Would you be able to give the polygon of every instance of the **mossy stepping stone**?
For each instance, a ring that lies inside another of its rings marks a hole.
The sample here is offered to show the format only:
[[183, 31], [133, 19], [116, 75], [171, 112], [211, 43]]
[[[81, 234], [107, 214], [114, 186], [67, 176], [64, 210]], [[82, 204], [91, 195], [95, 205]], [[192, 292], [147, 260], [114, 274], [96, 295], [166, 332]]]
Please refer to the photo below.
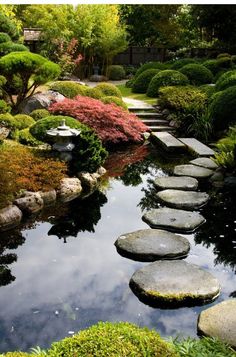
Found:
[[198, 186], [198, 182], [195, 178], [186, 176], [180, 177], [171, 176], [169, 177], [162, 177], [156, 178], [153, 182], [156, 188], [161, 189], [172, 189], [189, 191], [196, 190]]
[[204, 157], [200, 158], [197, 158], [193, 160], [190, 161], [190, 165], [191, 164], [202, 167], [214, 170], [218, 168], [218, 166], [212, 159]]
[[164, 208], [153, 209], [145, 213], [142, 218], [151, 228], [156, 228], [165, 229], [169, 231], [175, 232], [186, 233], [191, 233], [195, 231], [199, 226], [205, 222], [205, 218], [197, 212], [192, 212], [184, 210], [162, 207]]
[[133, 291], [140, 299], [142, 301], [150, 305], [164, 307], [169, 307], [190, 306], [199, 305], [214, 300], [219, 295], [220, 287], [218, 280], [209, 273], [198, 266], [186, 262], [181, 260], [166, 260], [162, 261], [158, 261], [147, 265], [134, 273], [130, 281], [130, 286]]
[[172, 189], [167, 189], [169, 190], [164, 190], [157, 193], [157, 197], [168, 206], [183, 209], [190, 210], [197, 209], [203, 206], [207, 203], [209, 199], [209, 195], [207, 193], [191, 191], [176, 190]]
[[218, 338], [231, 345], [235, 348], [236, 346], [236, 300], [227, 300], [220, 303], [201, 312], [199, 316], [198, 325], [198, 329], [199, 333], [208, 336]]
[[202, 167], [191, 164], [187, 164], [185, 165], [177, 165], [174, 169], [174, 175], [181, 176], [188, 176], [198, 178], [208, 178], [215, 172], [211, 170], [203, 167]]
[[179, 235], [162, 230], [154, 229], [145, 229], [129, 233], [123, 235], [118, 238], [115, 243], [117, 250], [121, 255], [135, 260], [144, 261], [153, 261], [161, 259], [178, 259], [186, 257], [189, 251], [190, 247], [189, 241], [185, 238]]

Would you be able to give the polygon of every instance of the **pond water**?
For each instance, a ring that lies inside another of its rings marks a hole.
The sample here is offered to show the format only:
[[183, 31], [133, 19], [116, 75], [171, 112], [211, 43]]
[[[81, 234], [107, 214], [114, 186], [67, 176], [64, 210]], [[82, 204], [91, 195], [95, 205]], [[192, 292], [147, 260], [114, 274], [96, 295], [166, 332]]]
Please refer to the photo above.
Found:
[[148, 263], [136, 262], [121, 256], [117, 253], [114, 242], [121, 234], [149, 227], [141, 219], [144, 210], [158, 206], [153, 194], [154, 190], [151, 180], [158, 176], [168, 175], [172, 163], [187, 162], [187, 158], [176, 160], [168, 160], [154, 149], [143, 147], [112, 155], [106, 165], [109, 170], [109, 174], [102, 184], [102, 189], [86, 199], [72, 201], [66, 205], [49, 208], [36, 217], [23, 223], [19, 228], [1, 235], [0, 247], [1, 251], [0, 262], [9, 268], [0, 282], [0, 352], [19, 349], [25, 351], [34, 346], [47, 347], [53, 342], [100, 321], [128, 321], [157, 330], [163, 336], [197, 336], [197, 319], [199, 311], [230, 297], [236, 297], [236, 280], [235, 276], [236, 260], [236, 236], [235, 197], [230, 193], [214, 192], [210, 187], [212, 198], [207, 207], [201, 210], [207, 221], [195, 234], [185, 235], [191, 242], [191, 251], [186, 260], [204, 268], [218, 278], [222, 287], [221, 295], [214, 303], [197, 307], [168, 310], [149, 307], [138, 300], [129, 287], [129, 279], [136, 270]]

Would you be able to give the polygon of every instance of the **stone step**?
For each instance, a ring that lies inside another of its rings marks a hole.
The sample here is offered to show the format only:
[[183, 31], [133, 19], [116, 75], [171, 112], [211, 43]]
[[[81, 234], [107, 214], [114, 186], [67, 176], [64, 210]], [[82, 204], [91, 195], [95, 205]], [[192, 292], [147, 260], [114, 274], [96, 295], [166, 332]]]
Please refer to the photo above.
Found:
[[198, 156], [213, 156], [215, 152], [209, 147], [194, 138], [178, 138], [178, 140], [179, 140], [187, 146], [189, 150], [193, 152]]
[[135, 114], [140, 118], [153, 119], [163, 118], [163, 115], [160, 113], [155, 112], [151, 113], [147, 112], [148, 113], [140, 112]]
[[133, 107], [128, 107], [128, 109], [129, 111], [136, 112], [140, 111], [145, 112], [155, 111], [156, 109], [153, 107], [152, 106], [148, 107], [143, 107], [145, 106], [141, 107], [142, 106], [138, 107], [132, 106]]
[[172, 131], [172, 132], [176, 130], [174, 129], [176, 128], [168, 126], [164, 126], [160, 125], [161, 126], [152, 126], [148, 127], [153, 131], [151, 132], [167, 132]]
[[164, 131], [165, 132], [156, 132], [151, 134], [151, 139], [152, 137], [153, 141], [159, 144], [166, 150], [170, 152], [177, 151], [184, 151], [186, 147], [184, 144], [168, 132]]
[[163, 119], [141, 119], [144, 124], [151, 127], [152, 126], [160, 125], [164, 125], [168, 126], [168, 122], [169, 123], [167, 120]]

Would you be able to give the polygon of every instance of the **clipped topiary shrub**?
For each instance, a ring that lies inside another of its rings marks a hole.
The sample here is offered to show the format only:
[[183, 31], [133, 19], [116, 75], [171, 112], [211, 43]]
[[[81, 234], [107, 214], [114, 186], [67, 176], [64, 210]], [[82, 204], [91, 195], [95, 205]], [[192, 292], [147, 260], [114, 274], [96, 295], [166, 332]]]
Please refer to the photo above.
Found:
[[236, 70], [232, 70], [234, 71], [228, 71], [224, 73], [220, 76], [216, 82], [216, 89], [217, 91], [221, 91], [228, 88], [233, 86], [236, 85]]
[[24, 145], [31, 146], [37, 146], [43, 144], [43, 142], [39, 141], [30, 133], [29, 128], [27, 128], [20, 130], [16, 130], [15, 134], [14, 135], [15, 140], [16, 140], [20, 143]]
[[7, 54], [11, 52], [18, 52], [25, 51], [29, 51], [27, 47], [22, 44], [12, 43], [14, 42], [8, 41], [10, 42], [6, 42], [0, 43], [0, 55], [2, 56]]
[[[92, 129], [71, 117], [58, 115], [56, 116], [50, 116], [37, 121], [34, 125], [30, 127], [30, 132], [37, 140], [51, 144], [53, 143], [52, 139], [46, 134], [47, 130], [58, 127], [63, 119], [65, 119], [65, 123], [71, 128], [75, 128], [81, 131], [80, 135], [76, 138], [74, 140], [76, 146], [73, 153], [76, 158], [75, 162], [77, 171], [81, 171], [86, 170], [90, 172], [94, 172], [98, 167], [102, 165], [104, 161], [107, 156], [106, 150], [102, 147], [102, 143]], [[68, 99], [67, 101], [73, 101]], [[94, 110], [91, 107], [90, 110]]]
[[103, 96], [109, 96], [122, 97], [122, 95], [119, 89], [114, 85], [110, 83], [99, 83], [95, 88], [102, 92]]
[[220, 64], [217, 60], [213, 59], [212, 60], [208, 60], [204, 62], [203, 61], [203, 66], [204, 66], [209, 70], [211, 71], [213, 75], [216, 75], [221, 69]]
[[214, 85], [210, 85], [206, 84], [204, 85], [202, 85], [197, 88], [200, 90], [205, 94], [206, 94], [206, 95], [209, 100], [216, 91], [216, 89]]
[[218, 55], [217, 54], [217, 59], [228, 57], [231, 58], [231, 55], [228, 53], [222, 53]]
[[197, 62], [192, 58], [184, 58], [182, 59], [177, 60], [169, 67], [174, 70], [178, 70], [184, 66], [188, 64], [193, 64]]
[[100, 99], [104, 96], [102, 92], [99, 88], [93, 87], [86, 87], [86, 89], [85, 96], [96, 99]]
[[37, 109], [33, 111], [30, 114], [31, 117], [36, 121], [41, 119], [50, 115], [49, 111], [45, 109]]
[[211, 103], [209, 107], [210, 113], [213, 123], [213, 127], [216, 131], [228, 129], [230, 124], [235, 124], [236, 120], [236, 86], [233, 86], [223, 91], [219, 92], [214, 95]]
[[63, 101], [54, 104], [48, 109], [55, 114], [61, 114], [73, 117], [92, 128], [105, 145], [110, 145], [122, 143], [137, 143], [143, 141], [142, 133], [149, 130], [135, 115], [124, 111], [123, 109], [110, 104], [105, 104], [98, 100], [86, 97], [79, 96], [71, 100], [67, 99]]
[[125, 78], [125, 71], [123, 67], [124, 66], [118, 65], [110, 65], [107, 70], [107, 75], [110, 81], [111, 80], [121, 80]]
[[0, 99], [0, 114], [3, 114], [9, 112], [11, 108], [4, 100]]
[[217, 60], [219, 64], [220, 68], [224, 68], [228, 69], [232, 68], [233, 64], [232, 65], [231, 57], [222, 57], [218, 59]]
[[146, 93], [147, 90], [150, 82], [151, 80], [159, 71], [158, 69], [148, 69], [143, 72], [135, 79], [133, 84], [132, 87], [132, 92], [137, 93]]
[[188, 78], [183, 74], [177, 71], [173, 70], [165, 70], [156, 74], [152, 79], [148, 87], [147, 94], [147, 96], [152, 97], [157, 97], [160, 87], [171, 86], [181, 86], [189, 84]]
[[106, 322], [101, 322], [85, 330], [80, 332], [72, 337], [66, 338], [58, 342], [52, 344], [51, 348], [48, 351], [48, 356], [51, 357], [66, 356], [70, 357], [75, 356], [86, 357], [84, 356], [102, 357], [106, 356], [121, 357], [134, 356], [139, 357], [143, 356], [168, 357], [176, 357], [178, 356], [170, 343], [166, 342], [159, 336], [157, 332], [148, 330], [147, 328], [140, 328], [133, 324], [125, 322], [114, 323]]
[[191, 84], [195, 85], [199, 85], [203, 84], [212, 83], [213, 79], [213, 75], [211, 71], [202, 65], [198, 64], [187, 64], [180, 69], [180, 72], [187, 76]]
[[148, 69], [156, 69], [163, 70], [167, 69], [168, 66], [166, 64], [159, 62], [148, 62], [144, 64], [136, 71], [135, 76], [136, 79], [140, 74]]
[[50, 89], [54, 91], [58, 92], [64, 96], [68, 98], [73, 98], [78, 95], [86, 95], [86, 86], [84, 86], [78, 83], [71, 81], [56, 81], [50, 85]]
[[6, 42], [10, 42], [11, 40], [10, 36], [6, 33], [2, 32], [0, 32], [0, 44]]
[[101, 100], [104, 104], [112, 104], [112, 103], [126, 110], [127, 110], [127, 106], [125, 102], [120, 98], [115, 96], [104, 96], [106, 97], [102, 97]]
[[14, 116], [15, 126], [15, 128], [20, 130], [29, 127], [35, 123], [35, 121], [31, 116], [24, 114], [18, 114]]
[[232, 55], [231, 58], [232, 63], [235, 65], [236, 63], [236, 55]]

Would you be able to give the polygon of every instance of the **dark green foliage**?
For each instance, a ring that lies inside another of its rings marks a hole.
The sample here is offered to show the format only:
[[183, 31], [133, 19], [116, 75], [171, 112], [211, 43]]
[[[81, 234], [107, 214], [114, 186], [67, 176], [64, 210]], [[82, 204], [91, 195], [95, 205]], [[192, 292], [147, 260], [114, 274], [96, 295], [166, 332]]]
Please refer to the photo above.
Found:
[[28, 51], [28, 48], [22, 44], [20, 44], [9, 41], [10, 42], [6, 42], [0, 43], [0, 55], [3, 56], [11, 52], [17, 52]]
[[4, 76], [0, 75], [0, 88], [4, 86], [5, 85], [7, 80], [6, 79]]
[[72, 81], [56, 81], [50, 85], [50, 89], [54, 91], [56, 91], [68, 98], [73, 98], [78, 95], [86, 95], [86, 86], [80, 84]]
[[167, 69], [167, 65], [163, 63], [159, 62], [149, 62], [144, 64], [136, 71], [135, 78], [137, 78], [140, 74], [148, 69], [156, 69], [163, 70]]
[[19, 32], [15, 24], [6, 16], [2, 13], [0, 13], [0, 32], [7, 33], [10, 37], [13, 40], [17, 40], [19, 37]]
[[78, 356], [83, 357], [87, 356], [100, 357], [112, 356], [113, 357], [124, 357], [131, 356], [140, 357], [144, 356], [155, 357], [176, 357], [178, 356], [172, 348], [171, 344], [166, 342], [159, 336], [157, 332], [148, 330], [147, 328], [140, 328], [132, 324], [125, 322], [114, 323], [106, 322], [100, 322], [97, 324], [73, 336], [52, 344], [51, 348], [47, 352], [49, 357], [65, 356], [70, 357]]
[[176, 61], [171, 65], [171, 69], [178, 70], [184, 66], [188, 64], [193, 64], [197, 62], [192, 58], [182, 58], [184, 59], [180, 59]]
[[210, 115], [213, 122], [213, 126], [215, 131], [228, 129], [228, 128], [230, 124], [234, 124], [236, 121], [236, 86], [233, 86], [221, 92], [215, 94], [209, 108], [210, 112]]
[[126, 76], [128, 76], [135, 75], [137, 71], [137, 67], [130, 65], [125, 65], [123, 66], [125, 71]]
[[179, 354], [180, 357], [235, 357], [235, 353], [233, 349], [221, 341], [215, 338], [204, 337], [204, 338], [197, 340], [188, 338], [188, 339], [181, 341], [176, 340], [174, 343], [176, 350]]
[[216, 89], [214, 85], [210, 85], [206, 84], [205, 85], [201, 85], [201, 86], [197, 88], [200, 90], [205, 94], [206, 94], [206, 95], [208, 99], [212, 97], [212, 96], [216, 91]]
[[103, 93], [102, 92], [99, 88], [93, 87], [94, 88], [90, 87], [86, 87], [86, 92], [85, 96], [86, 96], [96, 99], [101, 99], [103, 97]]
[[15, 124], [17, 129], [21, 130], [22, 129], [27, 128], [34, 124], [35, 122], [35, 121], [31, 116], [24, 114], [18, 114], [14, 116], [14, 118]]
[[236, 85], [236, 70], [232, 70], [234, 71], [228, 71], [222, 74], [216, 82], [216, 89], [217, 91], [221, 91], [230, 87]]
[[0, 114], [0, 125], [4, 126], [10, 129], [11, 129], [10, 136], [11, 138], [15, 138], [16, 130], [21, 130], [26, 128], [34, 124], [36, 122], [31, 117], [27, 115], [21, 114], [14, 116], [8, 113], [4, 114]]
[[232, 55], [231, 58], [231, 60], [234, 66], [236, 63], [236, 55]]
[[217, 58], [218, 59], [227, 57], [231, 58], [231, 55], [228, 53], [222, 53], [218, 55]]
[[118, 65], [110, 65], [107, 70], [107, 75], [110, 80], [121, 80], [125, 78], [125, 71], [123, 67], [124, 66]]
[[110, 104], [113, 103], [120, 107], [121, 107], [126, 110], [127, 110], [127, 106], [125, 102], [120, 98], [115, 96], [106, 96], [101, 98], [101, 101], [106, 104]]
[[102, 92], [103, 95], [105, 96], [109, 96], [122, 97], [120, 90], [114, 85], [110, 83], [99, 83], [95, 88]]
[[223, 167], [229, 171], [235, 171], [236, 167], [236, 125], [232, 127], [231, 127], [227, 134], [227, 136], [222, 139], [219, 140], [216, 144], [218, 151], [215, 155], [215, 159], [218, 165]]
[[203, 65], [213, 73], [213, 75], [215, 75], [219, 72], [221, 68], [220, 69], [220, 64], [217, 60], [213, 59], [212, 60], [208, 60], [204, 62], [203, 61]]
[[126, 87], [131, 88], [132, 88], [133, 85], [135, 80], [135, 77], [132, 78], [125, 83]]
[[158, 69], [148, 69], [143, 72], [138, 76], [136, 78], [132, 86], [132, 92], [137, 93], [146, 93], [147, 90], [150, 82], [151, 80], [159, 71]]
[[40, 141], [39, 141], [30, 133], [29, 128], [27, 128], [20, 130], [16, 130], [15, 134], [14, 135], [15, 140], [16, 140], [22, 144], [24, 145], [31, 146], [37, 146], [41, 144], [44, 144]]
[[177, 71], [173, 70], [163, 70], [165, 71], [161, 71], [154, 76], [151, 81], [148, 87], [147, 94], [147, 96], [152, 97], [157, 97], [158, 95], [159, 90], [161, 87], [170, 86], [180, 86], [187, 85], [189, 82], [187, 77], [183, 74]]
[[222, 57], [217, 60], [219, 64], [220, 68], [224, 68], [228, 69], [232, 68], [232, 62], [230, 57]]
[[4, 100], [0, 100], [0, 114], [3, 114], [9, 112], [11, 108], [10, 107]]
[[0, 32], [0, 44], [1, 44], [5, 42], [10, 42], [11, 40], [10, 36], [6, 33], [2, 32]]
[[180, 72], [187, 76], [191, 84], [196, 85], [198, 85], [212, 83], [213, 79], [213, 75], [211, 71], [202, 65], [198, 64], [187, 64], [180, 69]]
[[48, 117], [50, 114], [48, 110], [44, 109], [37, 109], [33, 111], [30, 114], [31, 117], [36, 121], [41, 119], [45, 117]]
[[66, 124], [71, 128], [75, 128], [81, 131], [80, 135], [74, 140], [75, 145], [75, 149], [73, 151], [74, 158], [73, 163], [74, 167], [72, 168], [77, 171], [81, 171], [85, 170], [90, 172], [94, 172], [98, 167], [102, 165], [104, 161], [107, 156], [106, 150], [102, 147], [102, 143], [92, 129], [74, 119], [74, 118], [63, 116], [50, 116], [37, 121], [34, 125], [30, 127], [30, 132], [37, 140], [48, 143], [52, 144], [52, 139], [46, 135], [46, 131], [52, 128], [55, 128], [60, 125], [62, 119], [65, 119]]

